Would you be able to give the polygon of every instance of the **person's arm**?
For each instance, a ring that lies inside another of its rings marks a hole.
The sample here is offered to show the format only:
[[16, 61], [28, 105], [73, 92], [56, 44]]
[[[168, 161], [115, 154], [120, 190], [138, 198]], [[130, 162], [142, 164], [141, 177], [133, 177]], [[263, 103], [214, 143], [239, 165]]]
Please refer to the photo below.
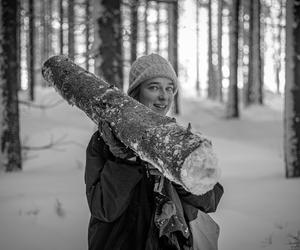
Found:
[[116, 220], [125, 210], [129, 204], [132, 192], [137, 183], [139, 182], [142, 176], [140, 169], [142, 167], [134, 163], [130, 163], [129, 161], [117, 159], [113, 157], [108, 158], [105, 154], [109, 154], [107, 147], [100, 136], [98, 130], [92, 137], [86, 151], [86, 167], [85, 171], [86, 193], [89, 207], [92, 215], [102, 221], [109, 222]]
[[180, 198], [185, 202], [197, 208], [206, 213], [215, 212], [219, 203], [220, 200], [224, 192], [224, 190], [221, 184], [217, 183], [214, 187], [213, 189], [202, 195], [195, 195], [187, 191], [181, 186], [177, 184], [173, 183], [174, 186]]

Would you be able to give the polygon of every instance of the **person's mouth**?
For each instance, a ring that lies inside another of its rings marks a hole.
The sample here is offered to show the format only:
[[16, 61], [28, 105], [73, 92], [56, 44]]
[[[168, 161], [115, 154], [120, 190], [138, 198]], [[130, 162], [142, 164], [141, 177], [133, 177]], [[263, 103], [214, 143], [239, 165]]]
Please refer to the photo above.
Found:
[[164, 111], [167, 107], [167, 105], [161, 104], [153, 104], [154, 107], [159, 110]]

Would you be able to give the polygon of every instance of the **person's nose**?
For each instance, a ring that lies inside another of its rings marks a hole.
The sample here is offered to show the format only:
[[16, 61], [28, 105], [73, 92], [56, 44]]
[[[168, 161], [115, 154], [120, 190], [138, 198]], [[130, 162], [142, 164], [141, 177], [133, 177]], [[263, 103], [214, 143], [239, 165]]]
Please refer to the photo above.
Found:
[[167, 98], [167, 91], [163, 89], [160, 89], [159, 95], [159, 99], [162, 100], [166, 100]]

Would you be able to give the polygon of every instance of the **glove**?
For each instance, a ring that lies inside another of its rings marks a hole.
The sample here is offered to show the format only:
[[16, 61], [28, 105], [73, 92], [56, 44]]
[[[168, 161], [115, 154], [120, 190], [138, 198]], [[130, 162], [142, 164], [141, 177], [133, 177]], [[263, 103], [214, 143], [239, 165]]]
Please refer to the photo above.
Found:
[[149, 162], [148, 166], [148, 170], [150, 175], [155, 176], [163, 176], [163, 174], [155, 167], [151, 164]]
[[105, 121], [101, 121], [98, 125], [98, 129], [102, 138], [103, 138], [104, 142], [108, 145], [111, 152], [114, 156], [118, 158], [127, 159], [132, 157], [135, 156], [134, 152], [129, 148], [124, 145], [113, 133], [109, 124]]

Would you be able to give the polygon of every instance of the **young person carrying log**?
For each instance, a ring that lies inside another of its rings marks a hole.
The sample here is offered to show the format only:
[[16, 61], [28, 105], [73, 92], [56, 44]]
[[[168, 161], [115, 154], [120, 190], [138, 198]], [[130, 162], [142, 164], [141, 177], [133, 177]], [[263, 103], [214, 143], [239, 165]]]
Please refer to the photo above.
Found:
[[[119, 249], [126, 250], [132, 249], [136, 250], [181, 249], [199, 249], [195, 244], [199, 239], [196, 227], [191, 224], [197, 217], [199, 211], [207, 213], [216, 211], [217, 206], [223, 193], [223, 188], [218, 182], [211, 191], [201, 195], [195, 195], [187, 191], [183, 187], [168, 180], [155, 168], [135, 155], [133, 151], [124, 145], [113, 133], [110, 126], [107, 122], [100, 122], [98, 131], [94, 133], [87, 148], [86, 155], [86, 161], [85, 178], [88, 204], [91, 212], [88, 234], [89, 250], [110, 250]], [[170, 63], [157, 54], [151, 54], [137, 59], [133, 64], [130, 71], [128, 95], [132, 97], [152, 110], [161, 115], [165, 116], [169, 110], [178, 87], [178, 79]], [[202, 245], [203, 249], [209, 250], [207, 245]], [[216, 242], [211, 244], [216, 247]]]

